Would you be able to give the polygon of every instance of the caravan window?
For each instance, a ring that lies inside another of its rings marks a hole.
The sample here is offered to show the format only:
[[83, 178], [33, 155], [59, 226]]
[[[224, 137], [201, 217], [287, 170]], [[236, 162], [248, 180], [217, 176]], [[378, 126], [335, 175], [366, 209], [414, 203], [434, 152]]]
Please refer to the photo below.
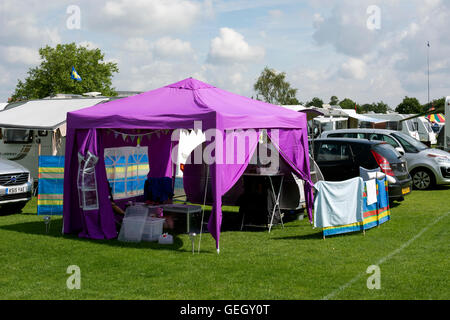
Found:
[[407, 124], [409, 132], [410, 131], [417, 131], [418, 128], [418, 124], [417, 123], [413, 123], [413, 121], [409, 120], [405, 121]]
[[428, 132], [433, 133], [433, 130], [431, 124], [427, 121], [423, 121], [423, 123], [425, 127]]
[[31, 143], [33, 138], [33, 131], [31, 130], [19, 129], [4, 129], [3, 135], [4, 143]]
[[386, 122], [386, 129], [389, 130], [401, 131], [402, 129], [402, 123], [398, 121], [390, 121]]

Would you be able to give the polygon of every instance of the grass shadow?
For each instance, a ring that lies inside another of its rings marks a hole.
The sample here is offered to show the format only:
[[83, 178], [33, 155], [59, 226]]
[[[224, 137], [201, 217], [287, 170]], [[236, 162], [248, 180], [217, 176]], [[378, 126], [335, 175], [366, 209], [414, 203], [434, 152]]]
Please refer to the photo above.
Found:
[[123, 242], [116, 239], [106, 240], [98, 240], [78, 237], [76, 234], [62, 234], [62, 219], [58, 219], [56, 220], [51, 220], [49, 225], [48, 232], [46, 232], [46, 227], [44, 221], [27, 222], [8, 225], [0, 226], [1, 230], [11, 231], [33, 235], [55, 238], [61, 238], [69, 240], [80, 241], [110, 246], [112, 247], [129, 248], [144, 249], [165, 250], [180, 251], [182, 252], [186, 250], [180, 250], [184, 245], [183, 241], [180, 237], [180, 234], [173, 234], [173, 244], [160, 244], [157, 242], [149, 242], [145, 241], [136, 243], [134, 242]]
[[312, 233], [304, 235], [287, 236], [283, 237], [271, 237], [270, 240], [315, 240], [319, 239], [322, 240], [323, 238], [323, 234], [321, 230], [320, 232]]

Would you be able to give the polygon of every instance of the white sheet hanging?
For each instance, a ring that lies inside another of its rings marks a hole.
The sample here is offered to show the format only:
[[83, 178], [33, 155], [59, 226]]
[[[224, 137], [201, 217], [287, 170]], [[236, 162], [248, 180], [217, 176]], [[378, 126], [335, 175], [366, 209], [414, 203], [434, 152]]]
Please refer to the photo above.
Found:
[[364, 182], [361, 176], [347, 180], [338, 182], [320, 181], [315, 184], [314, 187], [317, 191], [314, 201], [314, 227], [320, 227], [320, 228], [345, 225], [363, 221], [363, 198]]
[[376, 179], [371, 179], [367, 181], [365, 181], [367, 193], [367, 205], [371, 205], [377, 202], [377, 200]]

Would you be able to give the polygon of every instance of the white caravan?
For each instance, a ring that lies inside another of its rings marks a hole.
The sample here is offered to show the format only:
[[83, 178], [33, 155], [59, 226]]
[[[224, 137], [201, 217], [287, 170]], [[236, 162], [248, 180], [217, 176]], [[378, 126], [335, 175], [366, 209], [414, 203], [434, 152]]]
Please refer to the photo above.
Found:
[[67, 112], [75, 111], [87, 107], [109, 100], [109, 97], [93, 98], [84, 98], [80, 96], [79, 98], [55, 98], [18, 102], [8, 104], [3, 111], [0, 111], [0, 157], [17, 162], [29, 170], [35, 181], [38, 179], [38, 165], [39, 155], [64, 155], [65, 151], [66, 121]]
[[400, 131], [416, 139], [416, 140], [420, 140], [419, 131], [418, 133], [417, 127], [412, 120], [413, 119], [402, 121], [408, 116], [396, 113], [379, 114], [373, 113], [375, 114], [370, 114], [370, 117], [380, 119], [386, 120], [386, 122], [382, 123], [376, 125], [375, 128], [382, 129], [386, 129]]
[[433, 145], [437, 144], [437, 142], [436, 135], [431, 126], [431, 124], [428, 119], [423, 116], [419, 117], [413, 118], [410, 120], [414, 123], [417, 128], [418, 134], [419, 132], [420, 141], [426, 144]]

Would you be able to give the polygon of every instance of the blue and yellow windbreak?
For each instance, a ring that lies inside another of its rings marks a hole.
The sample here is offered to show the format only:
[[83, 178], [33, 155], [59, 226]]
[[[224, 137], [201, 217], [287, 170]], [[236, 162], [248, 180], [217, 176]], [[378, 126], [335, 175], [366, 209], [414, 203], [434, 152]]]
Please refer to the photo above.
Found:
[[64, 172], [64, 156], [39, 156], [38, 197], [37, 215], [63, 215], [63, 194]]

